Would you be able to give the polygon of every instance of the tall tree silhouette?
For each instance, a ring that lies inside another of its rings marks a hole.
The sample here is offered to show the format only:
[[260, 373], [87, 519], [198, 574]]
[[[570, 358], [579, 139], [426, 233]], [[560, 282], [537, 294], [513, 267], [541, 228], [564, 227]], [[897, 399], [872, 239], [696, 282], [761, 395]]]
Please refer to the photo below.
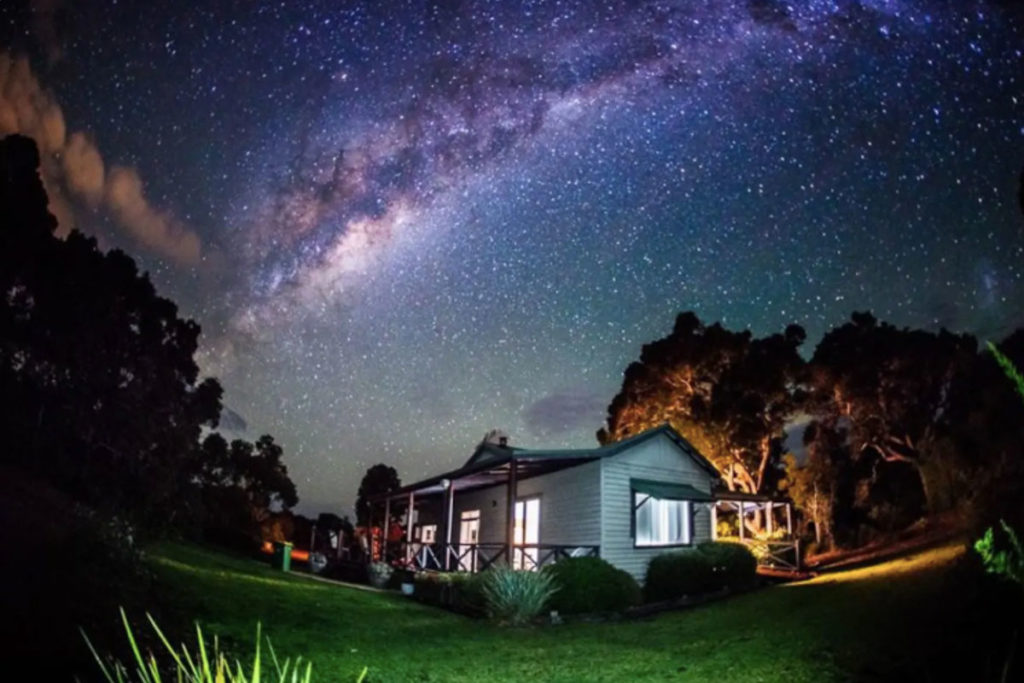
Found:
[[908, 464], [917, 473], [929, 510], [938, 511], [951, 507], [958, 465], [954, 461], [957, 451], [951, 439], [953, 425], [950, 419], [952, 409], [963, 396], [977, 359], [977, 342], [971, 335], [955, 335], [944, 330], [936, 334], [921, 330], [899, 329], [887, 323], [879, 323], [870, 313], [854, 313], [849, 322], [828, 332], [819, 343], [811, 363], [812, 399], [808, 408], [822, 426], [831, 429], [844, 424], [853, 456], [872, 453], [887, 462]]
[[65, 241], [54, 237], [56, 222], [47, 209], [47, 198], [38, 174], [39, 155], [34, 142], [18, 135], [0, 141], [0, 321], [0, 421], [9, 445], [0, 457], [42, 471], [81, 498], [156, 525], [173, 510], [185, 459], [195, 450], [202, 428], [217, 426], [222, 390], [215, 379], [200, 380], [194, 359], [200, 328], [195, 322], [179, 318], [176, 304], [158, 295], [146, 274], [140, 274], [133, 260], [120, 251], [100, 252], [95, 241], [73, 230]]

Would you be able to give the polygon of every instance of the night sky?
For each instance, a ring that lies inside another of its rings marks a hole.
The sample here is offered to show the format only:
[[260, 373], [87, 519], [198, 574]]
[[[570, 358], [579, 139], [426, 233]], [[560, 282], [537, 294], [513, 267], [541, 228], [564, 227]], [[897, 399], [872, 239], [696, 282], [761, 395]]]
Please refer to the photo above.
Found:
[[0, 11], [0, 134], [19, 131], [41, 140], [46, 185], [63, 231], [72, 225], [136, 256], [160, 289], [203, 325], [201, 366], [225, 385], [226, 425], [247, 439], [269, 431], [281, 442], [305, 512], [349, 512], [364, 469], [380, 461], [395, 466], [404, 482], [460, 465], [488, 428], [502, 428], [521, 446], [590, 446], [624, 370], [645, 343], [668, 333], [679, 310], [763, 335], [795, 321], [808, 329], [807, 355], [825, 330], [864, 308], [898, 325], [953, 328], [995, 340], [1024, 322], [1024, 224], [1016, 198], [1024, 154], [1024, 21], [1013, 3], [866, 1], [494, 2], [67, 2], [4, 2]]

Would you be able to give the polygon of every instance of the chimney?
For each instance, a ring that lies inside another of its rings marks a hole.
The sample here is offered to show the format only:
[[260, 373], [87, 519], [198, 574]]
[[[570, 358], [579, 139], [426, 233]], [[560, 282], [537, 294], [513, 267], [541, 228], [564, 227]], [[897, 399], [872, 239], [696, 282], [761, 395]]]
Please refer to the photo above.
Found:
[[504, 448], [509, 448], [509, 438], [506, 432], [499, 429], [492, 429], [485, 434], [484, 443], [497, 446]]

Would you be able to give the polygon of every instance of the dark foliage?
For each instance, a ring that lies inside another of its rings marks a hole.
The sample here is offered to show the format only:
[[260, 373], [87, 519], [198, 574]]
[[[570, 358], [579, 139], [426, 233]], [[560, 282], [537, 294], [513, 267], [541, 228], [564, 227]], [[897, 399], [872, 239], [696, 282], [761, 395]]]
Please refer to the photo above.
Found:
[[713, 575], [713, 587], [717, 589], [725, 587], [735, 590], [744, 589], [754, 584], [757, 579], [757, 560], [748, 547], [737, 543], [721, 542], [703, 542], [698, 547], [698, 551], [706, 557], [711, 566]]
[[486, 572], [473, 574], [458, 572], [451, 573], [419, 573], [414, 578], [414, 597], [420, 601], [471, 616], [483, 616], [485, 612], [485, 601], [483, 588]]
[[652, 558], [647, 568], [643, 590], [645, 601], [656, 602], [679, 599], [684, 596], [698, 595], [713, 590], [715, 586], [715, 579], [711, 562], [708, 556], [695, 550], [685, 550], [663, 553]]
[[46, 197], [37, 173], [38, 156], [33, 142], [13, 135], [0, 142], [0, 171], [4, 183], [0, 193], [0, 322], [0, 422], [9, 444], [3, 451], [5, 459], [44, 473], [79, 498], [100, 509], [117, 510], [152, 528], [174, 517], [179, 489], [188, 477], [181, 458], [195, 449], [202, 426], [215, 426], [221, 409], [221, 388], [215, 379], [200, 380], [194, 359], [200, 327], [192, 321], [180, 319], [174, 303], [157, 295], [147, 276], [139, 273], [133, 260], [118, 250], [103, 254], [94, 241], [73, 230], [65, 241], [52, 236], [57, 223], [47, 211]]
[[0, 467], [0, 548], [0, 578], [4, 586], [4, 618], [0, 624], [0, 638], [4, 644], [4, 652], [31, 662], [32, 680], [69, 680], [95, 667], [77, 629], [84, 628], [101, 648], [122, 653], [123, 633], [116, 619], [119, 605], [138, 613], [149, 611], [172, 627], [188, 627], [188, 620], [176, 622], [168, 599], [159, 591], [141, 559], [134, 535], [122, 519], [108, 517], [79, 503], [44, 480], [14, 468]]
[[641, 602], [641, 588], [629, 573], [615, 567], [605, 560], [593, 557], [565, 558], [543, 569], [551, 574], [558, 589], [549, 601], [548, 607], [563, 614], [572, 614], [622, 611]]
[[401, 483], [396, 470], [392, 467], [382, 464], [378, 464], [369, 468], [361, 481], [355, 506], [358, 525], [366, 525], [370, 518], [370, 503], [368, 498], [375, 495], [388, 492], [400, 488]]
[[265, 513], [270, 507], [295, 505], [296, 491], [281, 461], [281, 448], [267, 435], [252, 445], [238, 440], [229, 446], [215, 433], [199, 446], [202, 430], [218, 426], [222, 389], [214, 378], [201, 379], [194, 359], [200, 332], [198, 323], [179, 317], [176, 304], [158, 295], [147, 274], [139, 272], [134, 260], [119, 250], [102, 253], [95, 241], [74, 230], [63, 241], [55, 236], [56, 221], [47, 209], [47, 198], [38, 173], [39, 154], [32, 140], [17, 135], [0, 140], [0, 426], [7, 442], [0, 452], [2, 461], [36, 473], [100, 513], [124, 519], [146, 533], [159, 533], [174, 527], [191, 532], [213, 518], [222, 528]]

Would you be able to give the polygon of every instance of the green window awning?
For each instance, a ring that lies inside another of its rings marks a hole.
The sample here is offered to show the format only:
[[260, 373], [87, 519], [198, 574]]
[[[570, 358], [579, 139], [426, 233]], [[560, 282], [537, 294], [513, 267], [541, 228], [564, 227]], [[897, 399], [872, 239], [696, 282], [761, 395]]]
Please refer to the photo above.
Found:
[[645, 494], [657, 499], [668, 500], [712, 501], [713, 497], [708, 493], [703, 492], [689, 485], [640, 479], [631, 479], [630, 482], [632, 490], [639, 493]]

